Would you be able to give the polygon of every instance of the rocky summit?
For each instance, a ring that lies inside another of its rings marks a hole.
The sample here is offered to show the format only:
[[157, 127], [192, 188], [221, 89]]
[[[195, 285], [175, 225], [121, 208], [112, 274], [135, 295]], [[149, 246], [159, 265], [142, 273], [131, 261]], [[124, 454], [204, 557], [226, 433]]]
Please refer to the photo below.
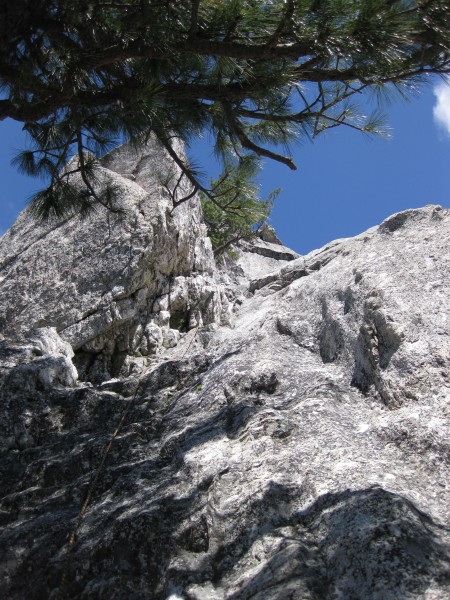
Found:
[[112, 181], [119, 191], [120, 214], [100, 210], [83, 221], [74, 217], [38, 226], [25, 210], [0, 241], [0, 596], [5, 599], [236, 600], [353, 600], [446, 599], [450, 597], [449, 288], [450, 211], [436, 205], [399, 213], [355, 238], [338, 240], [303, 257], [283, 246], [269, 227], [216, 263], [196, 197], [174, 209], [161, 181], [175, 166], [152, 139], [138, 154], [126, 145], [102, 159], [101, 181]]

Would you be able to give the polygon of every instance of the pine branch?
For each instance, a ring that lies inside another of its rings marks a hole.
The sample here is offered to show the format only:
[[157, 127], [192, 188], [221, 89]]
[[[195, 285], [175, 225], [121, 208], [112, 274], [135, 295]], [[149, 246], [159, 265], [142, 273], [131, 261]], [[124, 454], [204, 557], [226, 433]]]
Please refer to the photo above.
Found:
[[259, 156], [264, 156], [266, 157], [287, 165], [292, 170], [296, 170], [297, 168], [291, 158], [280, 155], [258, 145], [251, 141], [246, 134], [234, 114], [231, 106], [226, 103], [222, 103], [225, 115], [232, 131], [236, 136], [243, 147], [253, 152]]
[[[83, 152], [90, 149], [99, 154], [119, 137], [139, 137], [140, 132], [154, 130], [181, 173], [173, 189], [169, 187], [174, 207], [201, 191], [217, 210], [226, 210], [235, 215], [241, 196], [235, 194], [240, 185], [232, 170], [209, 190], [194, 171], [176, 152], [166, 132], [171, 131], [186, 142], [207, 129], [215, 135], [215, 150], [225, 165], [233, 154], [233, 168], [247, 156], [267, 157], [295, 169], [292, 159], [264, 147], [268, 144], [286, 144], [293, 134], [313, 136], [323, 129], [343, 125], [358, 129], [375, 128], [375, 120], [362, 127], [357, 115], [346, 112], [348, 99], [366, 89], [401, 85], [433, 73], [450, 74], [450, 16], [447, 0], [389, 0], [373, 2], [358, 0], [277, 0], [272, 2], [197, 0], [182, 2], [171, 0], [102, 0], [82, 3], [79, 10], [69, 10], [67, 1], [42, 0], [28, 3], [25, 11], [15, 2], [0, 2], [0, 121], [10, 118], [26, 123], [37, 155], [23, 155], [18, 164], [31, 172], [47, 174], [56, 192], [43, 193], [37, 205], [50, 212], [53, 197], [57, 211], [64, 211], [62, 193], [68, 193], [73, 207], [78, 201], [63, 167], [73, 143], [76, 130], [81, 178], [86, 196], [80, 201], [83, 206], [96, 201], [109, 207], [113, 195], [99, 193], [89, 160], [85, 160]], [[193, 186], [183, 197], [184, 181]], [[318, 87], [310, 96], [312, 84]]]
[[288, 22], [292, 19], [294, 12], [295, 7], [294, 0], [286, 0], [285, 10], [279, 23], [276, 29], [271, 38], [266, 45], [267, 45], [267, 48], [272, 49], [278, 45], [280, 36], [283, 34]]
[[248, 240], [258, 235], [260, 228], [255, 231], [249, 232], [241, 232], [234, 236], [218, 247], [214, 251], [214, 256], [216, 257], [223, 253], [231, 246], [242, 240]]
[[190, 19], [190, 27], [188, 33], [188, 38], [192, 38], [196, 36], [198, 27], [198, 18], [199, 8], [201, 0], [191, 0], [191, 6], [192, 4]]

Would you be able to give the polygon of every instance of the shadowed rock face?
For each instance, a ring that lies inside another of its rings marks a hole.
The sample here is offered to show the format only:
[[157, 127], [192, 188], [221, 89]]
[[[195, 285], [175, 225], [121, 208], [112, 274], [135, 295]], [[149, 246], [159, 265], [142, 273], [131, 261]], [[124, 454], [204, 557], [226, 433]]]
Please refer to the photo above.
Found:
[[[132, 345], [124, 347], [125, 363], [135, 366], [106, 381], [84, 366], [82, 382], [74, 369], [83, 347], [65, 335], [55, 303], [53, 328], [39, 328], [18, 339], [24, 313], [8, 307], [11, 320], [4, 330], [17, 332], [15, 341], [7, 334], [0, 343], [1, 411], [0, 511], [1, 595], [12, 600], [50, 598], [206, 600], [359, 599], [363, 600], [444, 599], [450, 596], [449, 462], [448, 275], [449, 214], [442, 207], [429, 206], [397, 215], [356, 238], [337, 241], [302, 258], [281, 247], [275, 237], [255, 241], [261, 251], [241, 245], [234, 263], [227, 262], [219, 273], [212, 264], [201, 273], [218, 303], [232, 307], [231, 327], [216, 309], [212, 319], [178, 328], [173, 346], [161, 344], [139, 357]], [[205, 291], [191, 262], [184, 263], [185, 307], [190, 303], [193, 277], [200, 298]], [[163, 309], [144, 312], [150, 340], [174, 328], [156, 321]], [[15, 273], [20, 274], [22, 264], [10, 233], [2, 239], [3, 254], [15, 257]], [[73, 311], [85, 310], [91, 290], [73, 297]], [[89, 506], [77, 526], [73, 546], [67, 543], [88, 492]], [[146, 298], [154, 306], [161, 290], [148, 283]], [[179, 216], [179, 229], [197, 214], [195, 206]], [[118, 344], [120, 327], [113, 326], [101, 333]], [[29, 262], [40, 252], [40, 240], [26, 250]], [[128, 177], [131, 167], [110, 163], [108, 167]], [[42, 298], [51, 297], [51, 286], [35, 285]], [[104, 453], [123, 415], [120, 428], [103, 462]], [[185, 256], [190, 256], [196, 237], [190, 236]], [[168, 252], [179, 252], [168, 236]], [[1, 289], [8, 306], [8, 282]], [[115, 238], [118, 245], [122, 236], [118, 223]], [[21, 228], [32, 229], [23, 215]], [[132, 288], [124, 275], [123, 289]], [[36, 325], [30, 318], [22, 329]], [[165, 260], [179, 265], [175, 255]], [[102, 260], [91, 267], [103, 270]], [[101, 347], [98, 359], [106, 361]]]

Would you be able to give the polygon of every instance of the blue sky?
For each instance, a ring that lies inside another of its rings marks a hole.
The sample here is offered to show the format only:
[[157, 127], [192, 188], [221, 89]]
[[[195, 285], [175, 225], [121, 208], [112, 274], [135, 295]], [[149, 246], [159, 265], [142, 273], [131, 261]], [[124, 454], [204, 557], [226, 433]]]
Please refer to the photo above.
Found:
[[[299, 170], [292, 172], [285, 166], [268, 161], [261, 175], [261, 183], [264, 194], [270, 192], [273, 188], [282, 187], [283, 191], [278, 198], [270, 221], [284, 244], [303, 254], [336, 238], [353, 236], [378, 223], [395, 212], [431, 203], [450, 206], [450, 87], [437, 83], [423, 89], [421, 95], [412, 99], [409, 103], [399, 100], [385, 109], [393, 133], [390, 141], [365, 136], [342, 127], [326, 133], [312, 144], [307, 143], [294, 149], [294, 157]], [[31, 193], [41, 187], [44, 182], [18, 174], [9, 164], [13, 152], [25, 146], [20, 124], [10, 121], [0, 123], [1, 138], [0, 149], [0, 236], [10, 227]], [[201, 154], [208, 161], [208, 154], [203, 148]]]

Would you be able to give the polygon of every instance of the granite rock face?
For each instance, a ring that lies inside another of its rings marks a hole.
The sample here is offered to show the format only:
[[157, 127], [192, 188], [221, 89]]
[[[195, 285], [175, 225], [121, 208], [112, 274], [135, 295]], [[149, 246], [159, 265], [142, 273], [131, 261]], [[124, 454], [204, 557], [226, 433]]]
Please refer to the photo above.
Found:
[[102, 159], [98, 177], [115, 185], [118, 191], [121, 214], [116, 214], [100, 209], [84, 221], [74, 218], [38, 227], [25, 210], [0, 242], [0, 334], [13, 335], [39, 327], [54, 327], [62, 338], [73, 346], [81, 377], [97, 381], [128, 374], [135, 368], [142, 368], [141, 358], [156, 354], [176, 345], [180, 331], [196, 325], [227, 324], [229, 320], [228, 302], [223, 290], [212, 276], [216, 267], [197, 198], [185, 203], [172, 212], [172, 204], [161, 183], [169, 171], [176, 173], [176, 167], [155, 140], [150, 140], [147, 146], [138, 153], [125, 144]]
[[[146, 332], [148, 353], [139, 356], [126, 345], [127, 361], [135, 361], [133, 369], [120, 370], [114, 379], [98, 378], [98, 372], [83, 367], [79, 352], [95, 346], [102, 356], [101, 338], [113, 339], [117, 345], [123, 323], [101, 329], [89, 340], [61, 320], [22, 335], [19, 332], [37, 325], [38, 308], [10, 307], [0, 345], [1, 444], [3, 449], [0, 462], [0, 592], [3, 598], [140, 599], [141, 600], [360, 600], [447, 599], [450, 595], [449, 390], [448, 274], [449, 272], [450, 212], [436, 205], [397, 214], [354, 239], [339, 240], [302, 258], [280, 245], [270, 233], [251, 244], [241, 244], [232, 263], [228, 258], [219, 273], [212, 261], [207, 238], [201, 237], [202, 253], [194, 234], [182, 251], [170, 230], [158, 243], [166, 244], [167, 254], [153, 253], [157, 265], [170, 264], [182, 298], [204, 298], [206, 287], [217, 307], [208, 314], [206, 301], [200, 300], [199, 318], [182, 330], [160, 325], [161, 314], [182, 305], [175, 301], [166, 309], [162, 290], [150, 277], [143, 286], [139, 266], [119, 283], [126, 290], [132, 290], [133, 272], [147, 295], [159, 294], [140, 325]], [[99, 291], [80, 284], [72, 299], [74, 314], [87, 314], [90, 298], [96, 301]], [[42, 283], [41, 270], [30, 276], [29, 289], [45, 301], [60, 288]], [[12, 278], [20, 278], [19, 244], [13, 233], [2, 240], [4, 256], [16, 256]], [[134, 163], [104, 163], [148, 190], [148, 171], [142, 179], [134, 172]], [[127, 234], [117, 224], [114, 237], [118, 249], [122, 234], [132, 248], [140, 227]], [[200, 213], [194, 205], [183, 218], [198, 219], [196, 231], [203, 231]], [[42, 242], [22, 250], [32, 265]], [[157, 341], [173, 329], [174, 346]], [[12, 293], [7, 278], [2, 285], [3, 299]], [[146, 268], [164, 283], [159, 267]], [[56, 300], [47, 317], [58, 315]], [[55, 265], [62, 250], [54, 248]]]

